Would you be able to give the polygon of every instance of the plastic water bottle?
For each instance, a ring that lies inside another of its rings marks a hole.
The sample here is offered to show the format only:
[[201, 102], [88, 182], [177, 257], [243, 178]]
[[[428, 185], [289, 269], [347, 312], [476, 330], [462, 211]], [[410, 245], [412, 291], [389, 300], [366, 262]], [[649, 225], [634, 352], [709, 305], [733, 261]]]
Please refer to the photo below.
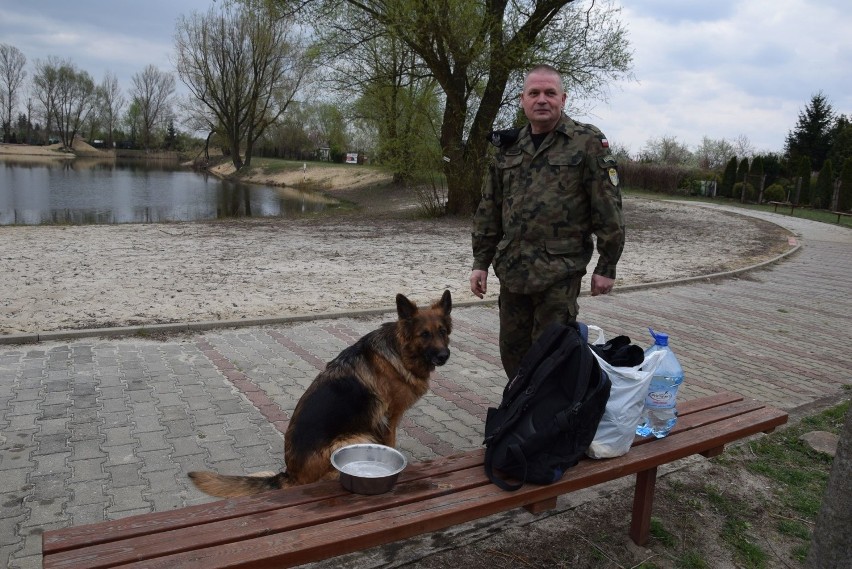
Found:
[[678, 388], [683, 381], [684, 376], [682, 368], [675, 355], [668, 346], [669, 336], [664, 333], [657, 333], [648, 328], [656, 343], [645, 351], [645, 358], [657, 351], [665, 351], [664, 356], [651, 379], [649, 388], [640, 422], [636, 429], [636, 434], [642, 436], [653, 435], [658, 438], [665, 437], [671, 430], [677, 421], [676, 398]]

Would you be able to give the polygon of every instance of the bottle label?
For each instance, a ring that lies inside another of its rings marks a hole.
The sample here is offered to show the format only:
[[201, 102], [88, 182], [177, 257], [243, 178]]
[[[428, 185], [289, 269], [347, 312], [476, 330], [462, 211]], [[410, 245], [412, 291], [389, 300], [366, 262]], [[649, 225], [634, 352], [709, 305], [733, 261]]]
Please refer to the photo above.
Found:
[[673, 377], [659, 382], [656, 377], [651, 382], [651, 386], [645, 398], [645, 406], [654, 409], [670, 409], [675, 406], [675, 400], [677, 396], [677, 390], [684, 378], [679, 378]]
[[675, 389], [652, 391], [647, 394], [645, 405], [650, 408], [667, 409], [675, 406], [677, 389]]

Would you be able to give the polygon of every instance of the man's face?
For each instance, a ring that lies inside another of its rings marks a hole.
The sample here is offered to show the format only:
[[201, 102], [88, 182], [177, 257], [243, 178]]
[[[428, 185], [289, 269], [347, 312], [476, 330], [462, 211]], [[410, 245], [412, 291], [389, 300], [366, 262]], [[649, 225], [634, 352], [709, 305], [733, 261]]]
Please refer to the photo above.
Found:
[[532, 132], [536, 134], [548, 132], [554, 128], [559, 120], [566, 98], [566, 94], [563, 90], [557, 75], [544, 71], [536, 71], [529, 74], [525, 82], [521, 100], [525, 114], [532, 126]]

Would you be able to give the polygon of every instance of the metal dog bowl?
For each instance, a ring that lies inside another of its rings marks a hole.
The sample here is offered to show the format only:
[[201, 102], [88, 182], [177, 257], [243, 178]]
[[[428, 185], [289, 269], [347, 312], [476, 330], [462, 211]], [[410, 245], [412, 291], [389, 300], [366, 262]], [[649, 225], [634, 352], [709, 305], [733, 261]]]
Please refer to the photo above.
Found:
[[390, 491], [394, 487], [400, 472], [407, 466], [407, 461], [403, 454], [390, 447], [377, 444], [356, 444], [343, 447], [335, 451], [331, 457], [331, 463], [340, 473], [340, 482], [345, 489], [354, 493], [371, 495], [384, 493]]

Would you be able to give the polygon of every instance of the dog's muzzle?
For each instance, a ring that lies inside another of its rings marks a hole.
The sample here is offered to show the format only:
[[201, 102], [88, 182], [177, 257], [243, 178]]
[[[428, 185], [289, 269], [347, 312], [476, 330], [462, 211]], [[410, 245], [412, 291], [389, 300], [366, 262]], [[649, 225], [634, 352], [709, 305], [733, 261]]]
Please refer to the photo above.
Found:
[[450, 355], [450, 351], [447, 349], [436, 352], [430, 359], [430, 362], [434, 365], [439, 366], [443, 366], [447, 361]]

